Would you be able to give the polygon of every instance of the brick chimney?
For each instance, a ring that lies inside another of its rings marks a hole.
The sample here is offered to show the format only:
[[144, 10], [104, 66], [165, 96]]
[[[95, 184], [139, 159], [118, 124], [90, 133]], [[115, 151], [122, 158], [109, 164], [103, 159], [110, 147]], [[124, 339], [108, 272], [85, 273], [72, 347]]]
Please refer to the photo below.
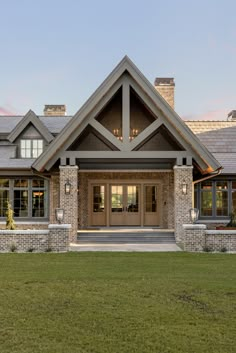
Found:
[[174, 78], [161, 78], [157, 77], [155, 80], [154, 85], [156, 89], [159, 93], [167, 102], [174, 110], [174, 93], [175, 87]]
[[45, 105], [44, 110], [44, 115], [47, 116], [65, 116], [66, 114], [66, 105]]
[[230, 121], [236, 121], [236, 110], [232, 110], [228, 115], [227, 120]]

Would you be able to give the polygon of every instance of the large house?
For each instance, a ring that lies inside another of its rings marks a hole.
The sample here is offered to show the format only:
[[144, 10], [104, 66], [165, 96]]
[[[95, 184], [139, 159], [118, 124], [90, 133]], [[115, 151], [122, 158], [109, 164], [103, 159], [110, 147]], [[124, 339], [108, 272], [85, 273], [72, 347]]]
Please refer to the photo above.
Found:
[[234, 110], [225, 121], [183, 121], [174, 110], [174, 80], [169, 78], [156, 78], [154, 86], [148, 81], [128, 57], [125, 57], [74, 116], [66, 116], [65, 106], [45, 106], [44, 116], [38, 116], [31, 110], [24, 116], [0, 116], [0, 225], [4, 229], [7, 200], [11, 202], [17, 227], [25, 229], [32, 228], [39, 229], [46, 228], [49, 223], [56, 223], [55, 209], [59, 207], [64, 209], [64, 222], [72, 225], [70, 237], [75, 241], [78, 229], [119, 226], [156, 227], [175, 230], [176, 241], [181, 241], [183, 223], [189, 223], [189, 210], [194, 206], [200, 210], [200, 223], [214, 224], [227, 222], [232, 209], [236, 207], [236, 119]]

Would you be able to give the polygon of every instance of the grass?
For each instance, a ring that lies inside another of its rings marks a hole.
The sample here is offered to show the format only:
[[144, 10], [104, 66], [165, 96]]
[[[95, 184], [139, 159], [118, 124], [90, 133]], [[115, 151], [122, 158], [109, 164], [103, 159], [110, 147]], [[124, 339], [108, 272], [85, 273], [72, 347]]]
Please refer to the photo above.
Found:
[[0, 353], [7, 353], [131, 353], [210, 353], [236, 353], [236, 256], [227, 254], [148, 253], [95, 253], [39, 254], [13, 254], [0, 254]]

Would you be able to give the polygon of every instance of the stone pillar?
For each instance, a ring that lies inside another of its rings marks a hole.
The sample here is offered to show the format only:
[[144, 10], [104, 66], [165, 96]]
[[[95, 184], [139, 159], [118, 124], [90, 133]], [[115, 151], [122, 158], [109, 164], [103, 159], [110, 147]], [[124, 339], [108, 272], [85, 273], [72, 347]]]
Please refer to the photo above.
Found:
[[48, 227], [49, 231], [48, 242], [48, 248], [49, 248], [54, 252], [64, 252], [69, 250], [69, 240], [71, 225], [69, 224], [49, 224]]
[[[64, 223], [71, 224], [70, 236], [69, 237], [70, 242], [77, 242], [78, 216], [78, 191], [77, 193], [78, 185], [78, 166], [60, 166], [60, 207], [64, 209], [65, 213]], [[67, 181], [71, 184], [71, 189], [70, 194], [65, 194], [65, 185]]]
[[[175, 232], [176, 242], [183, 242], [184, 240], [183, 228], [182, 225], [190, 222], [190, 218], [189, 211], [192, 207], [192, 186], [193, 176], [192, 174], [193, 170], [193, 166], [174, 166], [174, 202]], [[187, 194], [183, 194], [183, 184], [187, 184]]]
[[203, 251], [206, 246], [206, 225], [202, 224], [183, 224], [184, 239], [183, 243], [185, 252], [186, 251], [195, 252]]

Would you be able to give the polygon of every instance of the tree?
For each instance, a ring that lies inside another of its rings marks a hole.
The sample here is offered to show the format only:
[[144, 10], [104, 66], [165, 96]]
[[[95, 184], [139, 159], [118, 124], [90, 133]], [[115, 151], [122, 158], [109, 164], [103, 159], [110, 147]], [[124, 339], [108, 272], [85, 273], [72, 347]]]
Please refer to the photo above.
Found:
[[7, 205], [6, 218], [6, 229], [13, 230], [16, 228], [15, 223], [13, 216], [14, 212], [12, 209], [11, 205], [9, 201], [7, 201]]

